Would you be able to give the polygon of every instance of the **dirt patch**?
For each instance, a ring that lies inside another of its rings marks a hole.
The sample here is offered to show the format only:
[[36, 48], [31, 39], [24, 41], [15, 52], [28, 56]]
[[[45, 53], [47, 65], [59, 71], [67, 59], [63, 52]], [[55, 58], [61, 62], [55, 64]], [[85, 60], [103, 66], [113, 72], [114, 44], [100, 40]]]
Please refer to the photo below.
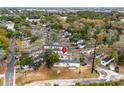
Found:
[[120, 74], [124, 74], [124, 66], [119, 66], [119, 72]]
[[[54, 68], [54, 67], [50, 69], [46, 68], [45, 66], [41, 66], [39, 70], [37, 71], [27, 71], [25, 75], [25, 73], [17, 73], [16, 76], [16, 84], [19, 85], [20, 85], [34, 81], [48, 80], [61, 79], [71, 79], [86, 78], [93, 78], [98, 76], [96, 73], [92, 74], [91, 73], [91, 68], [87, 67], [81, 67], [79, 71], [79, 69], [74, 70], [70, 70], [67, 68]], [[60, 73], [59, 74], [57, 73], [59, 69]], [[79, 72], [80, 70], [80, 74]]]
[[0, 65], [0, 74], [6, 73], [5, 72], [7, 68], [7, 66], [6, 61], [3, 61]]

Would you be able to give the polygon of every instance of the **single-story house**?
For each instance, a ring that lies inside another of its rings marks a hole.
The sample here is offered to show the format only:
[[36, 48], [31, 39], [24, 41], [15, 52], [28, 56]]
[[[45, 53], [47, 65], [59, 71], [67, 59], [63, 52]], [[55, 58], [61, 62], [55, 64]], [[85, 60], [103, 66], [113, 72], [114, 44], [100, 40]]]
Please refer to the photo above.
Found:
[[69, 32], [64, 30], [63, 32], [63, 36], [62, 37], [68, 38], [66, 37], [71, 36], [71, 32], [70, 34]]
[[31, 22], [36, 22], [40, 21], [40, 18], [38, 18], [28, 17], [25, 19]]
[[11, 21], [1, 21], [0, 24], [6, 27], [8, 28], [6, 29], [16, 30], [14, 29], [15, 23]]
[[86, 49], [81, 53], [86, 54], [90, 53], [95, 50], [92, 48], [88, 48]]
[[99, 58], [103, 55], [101, 54], [97, 54], [96, 53], [95, 58]]
[[71, 59], [73, 60], [59, 60], [61, 61], [56, 63], [55, 62], [54, 67], [62, 67], [75, 68], [79, 68], [80, 66], [80, 60], [75, 60]]
[[59, 55], [59, 59], [62, 60], [72, 59], [72, 53], [68, 53], [68, 51], [66, 51], [63, 55], [62, 48], [64, 47], [56, 46], [44, 46], [44, 49], [52, 49], [55, 53]]
[[60, 16], [60, 20], [66, 21], [67, 17], [65, 16], [61, 17]]
[[102, 58], [101, 65], [105, 66], [109, 64], [114, 61], [114, 58], [107, 57], [103, 59]]
[[[95, 48], [88, 48], [83, 51], [80, 53], [87, 54], [88, 54], [94, 51]], [[100, 46], [96, 47], [96, 49], [100, 48], [98, 47]]]

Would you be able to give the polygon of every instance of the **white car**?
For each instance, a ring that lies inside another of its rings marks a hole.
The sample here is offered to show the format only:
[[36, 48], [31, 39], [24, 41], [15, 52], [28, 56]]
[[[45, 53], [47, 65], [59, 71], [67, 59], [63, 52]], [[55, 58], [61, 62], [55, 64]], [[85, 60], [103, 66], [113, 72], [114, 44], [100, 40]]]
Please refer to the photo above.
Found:
[[84, 48], [86, 46], [84, 45], [78, 45], [78, 48]]
[[81, 44], [84, 43], [84, 40], [81, 40], [77, 41], [77, 44]]
[[90, 53], [95, 50], [93, 49], [87, 48], [89, 49], [87, 49], [81, 53], [86, 54]]

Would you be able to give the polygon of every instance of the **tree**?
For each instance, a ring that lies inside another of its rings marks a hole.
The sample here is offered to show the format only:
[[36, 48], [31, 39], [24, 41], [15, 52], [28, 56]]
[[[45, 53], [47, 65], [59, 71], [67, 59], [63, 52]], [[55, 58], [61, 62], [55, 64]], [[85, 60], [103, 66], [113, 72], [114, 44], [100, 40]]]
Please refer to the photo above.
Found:
[[36, 36], [32, 36], [31, 41], [34, 42], [39, 38]]
[[0, 45], [1, 45], [3, 49], [7, 49], [9, 45], [9, 39], [4, 36], [1, 36], [0, 34]]
[[14, 35], [17, 39], [20, 35], [19, 31], [11, 31], [11, 29], [8, 33], [7, 37], [10, 38], [14, 37]]
[[124, 65], [124, 53], [120, 54], [120, 55], [118, 59], [118, 65]]
[[73, 33], [71, 37], [70, 38], [71, 43], [72, 42], [76, 42], [81, 39], [81, 33]]
[[58, 34], [56, 32], [52, 32], [51, 35], [51, 41], [52, 39], [54, 43], [55, 42], [58, 40]]
[[7, 34], [8, 34], [6, 29], [0, 28], [0, 35], [3, 36], [7, 36]]
[[54, 63], [59, 61], [59, 56], [51, 50], [46, 50], [44, 54], [44, 60], [46, 63], [47, 68], [51, 68], [52, 67]]
[[84, 63], [84, 56], [81, 56], [80, 58], [80, 62], [81, 64]]
[[27, 65], [31, 66], [33, 62], [33, 61], [32, 57], [25, 56], [27, 57], [23, 57], [20, 62], [20, 66], [24, 66]]

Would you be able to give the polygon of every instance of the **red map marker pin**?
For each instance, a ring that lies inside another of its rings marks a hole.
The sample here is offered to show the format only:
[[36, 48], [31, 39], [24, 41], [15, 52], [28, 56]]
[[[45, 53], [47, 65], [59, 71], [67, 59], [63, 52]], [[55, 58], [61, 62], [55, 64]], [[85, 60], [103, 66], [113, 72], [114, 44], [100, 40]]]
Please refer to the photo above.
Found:
[[67, 53], [67, 48], [63, 47], [62, 50], [63, 55], [66, 51]]

